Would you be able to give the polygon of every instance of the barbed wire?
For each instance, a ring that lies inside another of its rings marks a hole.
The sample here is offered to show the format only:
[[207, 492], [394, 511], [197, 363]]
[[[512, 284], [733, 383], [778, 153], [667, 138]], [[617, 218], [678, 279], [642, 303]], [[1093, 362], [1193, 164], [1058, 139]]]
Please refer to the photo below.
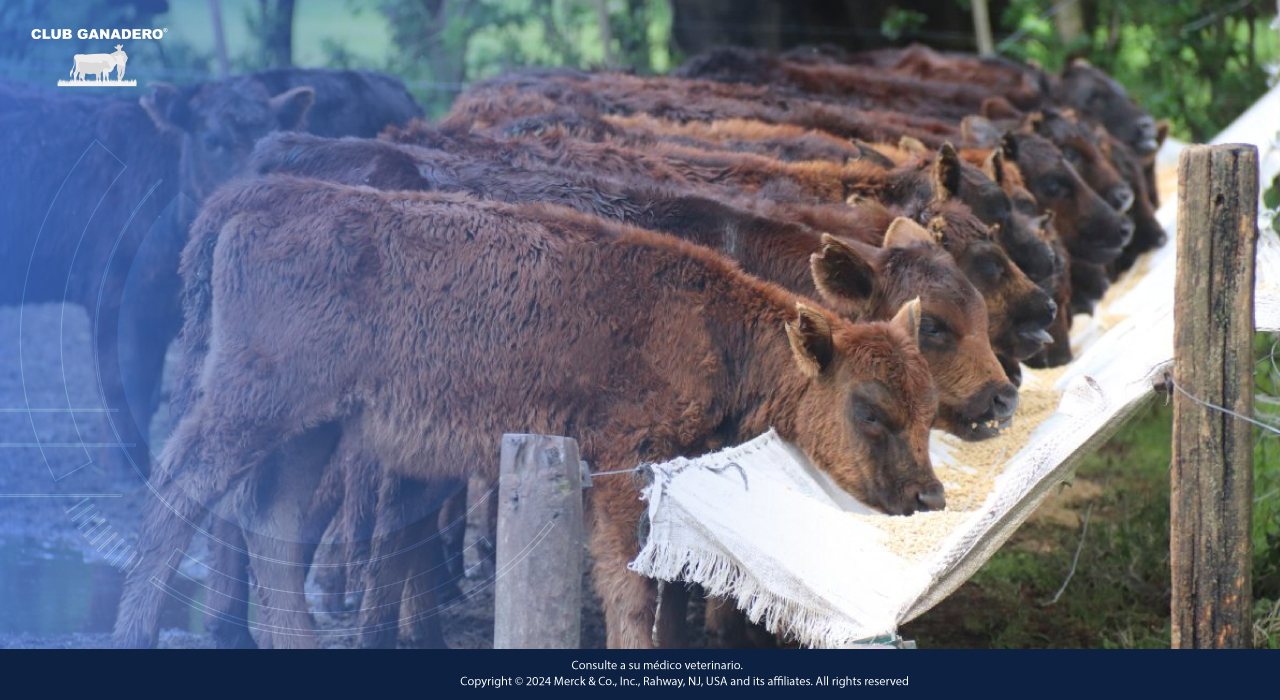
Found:
[[1222, 406], [1217, 405], [1195, 396], [1175, 382], [1171, 373], [1165, 372], [1164, 379], [1166, 386], [1175, 390], [1201, 406], [1226, 414], [1280, 436], [1280, 429], [1253, 417], [1247, 416]]

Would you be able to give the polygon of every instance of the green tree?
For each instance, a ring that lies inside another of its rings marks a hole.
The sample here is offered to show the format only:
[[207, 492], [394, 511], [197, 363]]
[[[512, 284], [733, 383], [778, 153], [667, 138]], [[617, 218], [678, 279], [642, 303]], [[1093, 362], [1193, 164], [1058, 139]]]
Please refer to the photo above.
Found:
[[[446, 110], [463, 84], [524, 66], [537, 65], [595, 68], [604, 66], [609, 55], [615, 67], [645, 73], [664, 70], [669, 66], [667, 46], [670, 29], [670, 9], [664, 0], [386, 0], [379, 6], [391, 25], [396, 51], [388, 69], [405, 77], [428, 112], [436, 115]], [[606, 33], [610, 38], [607, 52], [602, 38]]]
[[256, 9], [246, 9], [246, 24], [259, 45], [259, 54], [246, 69], [255, 69], [273, 67], [287, 67], [292, 65], [293, 25], [295, 10], [295, 0], [258, 0]]
[[1003, 29], [1019, 37], [1003, 46], [1005, 53], [1017, 58], [1037, 60], [1050, 70], [1058, 70], [1072, 57], [1083, 56], [1119, 80], [1137, 100], [1158, 117], [1170, 119], [1175, 137], [1202, 141], [1225, 127], [1268, 88], [1267, 64], [1275, 62], [1280, 46], [1276, 32], [1268, 27], [1275, 14], [1275, 4], [1261, 0], [1211, 3], [1194, 0], [1097, 0], [1080, 1], [1082, 31], [1065, 33], [1073, 38], [1065, 39], [1059, 22], [1051, 14], [1057, 4], [1046, 0], [1013, 0], [1003, 15]]

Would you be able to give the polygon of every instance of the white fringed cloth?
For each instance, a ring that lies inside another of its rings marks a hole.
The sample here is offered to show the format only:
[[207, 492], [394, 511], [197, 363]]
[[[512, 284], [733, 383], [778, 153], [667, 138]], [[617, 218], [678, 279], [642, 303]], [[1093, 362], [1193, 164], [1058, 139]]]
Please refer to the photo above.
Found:
[[[931, 554], [912, 562], [886, 547], [884, 531], [850, 514], [871, 512], [838, 488], [772, 431], [747, 443], [695, 459], [650, 466], [652, 481], [644, 491], [650, 524], [647, 539], [632, 567], [639, 574], [662, 580], [697, 583], [710, 595], [730, 597], [750, 619], [811, 647], [843, 647], [896, 637], [898, 626], [928, 610], [966, 581], [1012, 534], [1055, 487], [1072, 477], [1077, 462], [1110, 438], [1129, 417], [1155, 397], [1151, 385], [1172, 363], [1175, 247], [1171, 242], [1134, 270], [1147, 269], [1141, 280], [1117, 283], [1128, 290], [1099, 310], [1097, 318], [1124, 319], [1104, 332], [1076, 329], [1084, 346], [1055, 387], [1064, 393], [1058, 410], [1036, 427], [1025, 445], [1008, 462], [985, 502], [948, 534]], [[1264, 190], [1280, 167], [1280, 156], [1268, 147], [1276, 135], [1280, 90], [1273, 89], [1213, 142], [1258, 144]], [[1259, 330], [1280, 330], [1280, 242], [1270, 230], [1263, 232], [1258, 245], [1255, 320]], [[1169, 201], [1158, 216], [1167, 231], [1174, 231], [1177, 201]], [[935, 464], [952, 458], [940, 439], [931, 448]], [[1177, 162], [1177, 146], [1162, 151], [1161, 160]]]

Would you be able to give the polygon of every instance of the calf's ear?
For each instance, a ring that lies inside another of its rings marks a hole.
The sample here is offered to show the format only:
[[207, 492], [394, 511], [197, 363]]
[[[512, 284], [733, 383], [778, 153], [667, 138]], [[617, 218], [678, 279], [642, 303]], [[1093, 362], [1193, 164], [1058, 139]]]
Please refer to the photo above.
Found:
[[314, 88], [304, 86], [290, 89], [269, 99], [269, 105], [276, 117], [282, 130], [302, 130], [305, 126], [305, 114], [314, 102]]
[[989, 119], [983, 116], [971, 115], [963, 119], [960, 126], [962, 144], [971, 147], [990, 148], [998, 145], [1002, 132], [999, 127]]
[[1156, 121], [1156, 141], [1158, 145], [1163, 145], [1169, 134], [1170, 130], [1170, 121], [1163, 119]]
[[1018, 153], [1017, 140], [1012, 133], [1005, 133], [1000, 140], [1000, 149], [1006, 159], [1016, 162]]
[[1022, 112], [1003, 97], [996, 96], [984, 99], [979, 108], [979, 113], [984, 117], [991, 119], [1016, 119], [1022, 117]]
[[830, 325], [823, 313], [797, 302], [796, 308], [798, 316], [795, 321], [787, 322], [785, 326], [790, 346], [800, 371], [807, 377], [817, 377], [830, 365], [834, 355], [834, 344]]
[[934, 196], [934, 201], [944, 201], [958, 195], [961, 186], [962, 176], [962, 166], [957, 151], [951, 143], [946, 142], [939, 149], [933, 170]]
[[869, 216], [877, 217], [890, 215], [887, 208], [878, 200], [863, 194], [854, 192], [847, 197], [845, 201], [849, 207], [861, 210]]
[[1046, 120], [1045, 114], [1041, 112], [1033, 112], [1028, 114], [1022, 119], [1017, 128], [1019, 132], [1027, 134], [1036, 134], [1041, 132]]
[[902, 306], [892, 319], [890, 323], [903, 331], [913, 342], [918, 344], [919, 325], [921, 314], [921, 305], [920, 298], [916, 297]]
[[160, 131], [190, 130], [192, 123], [192, 116], [186, 100], [175, 86], [162, 82], [152, 83], [150, 92], [138, 99], [140, 105]]
[[907, 217], [897, 217], [888, 227], [882, 244], [882, 248], [904, 248], [917, 244], [925, 244], [932, 245], [937, 242], [936, 237], [923, 227]]
[[870, 298], [874, 289], [875, 271], [871, 264], [853, 248], [844, 242], [828, 234], [822, 234], [822, 250], [810, 256], [811, 273], [816, 287], [825, 300], [831, 303], [834, 310], [839, 310], [849, 302], [861, 302]]
[[915, 155], [923, 155], [928, 153], [929, 149], [918, 139], [908, 135], [904, 135], [899, 139], [898, 148], [907, 153]]
[[1094, 136], [1098, 143], [1098, 147], [1100, 151], [1108, 159], [1112, 158], [1111, 138], [1105, 127], [1100, 124], [1095, 124], [1093, 131]]
[[1004, 159], [1001, 150], [997, 149], [993, 149], [989, 157], [984, 161], [983, 168], [984, 173], [993, 181], [1002, 187], [1004, 186]]

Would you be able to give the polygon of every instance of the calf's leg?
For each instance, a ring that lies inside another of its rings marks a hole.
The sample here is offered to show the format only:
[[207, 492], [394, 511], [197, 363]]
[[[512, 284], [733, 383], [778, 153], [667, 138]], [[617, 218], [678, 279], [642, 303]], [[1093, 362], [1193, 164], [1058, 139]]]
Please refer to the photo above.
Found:
[[316, 533], [308, 531], [309, 520], [323, 472], [337, 441], [337, 429], [330, 425], [306, 433], [292, 440], [266, 464], [254, 488], [243, 491], [243, 502], [237, 505], [244, 524], [244, 536], [247, 543], [256, 580], [259, 606], [259, 628], [270, 634], [272, 648], [316, 648], [317, 642], [305, 595], [306, 570], [315, 547], [306, 541]]
[[639, 575], [629, 569], [628, 564], [638, 552], [636, 525], [643, 510], [643, 505], [629, 484], [612, 491], [605, 491], [615, 484], [599, 483], [593, 496], [593, 526], [591, 530], [591, 549], [594, 560], [593, 581], [605, 611], [608, 648], [653, 649], [652, 633], [656, 601], [655, 582]]
[[412, 567], [410, 559], [419, 553], [407, 547], [417, 543], [413, 538], [429, 529], [435, 535], [435, 514], [424, 518], [420, 505], [424, 496], [424, 485], [387, 474], [382, 480], [379, 491], [373, 539], [364, 573], [364, 590], [360, 618], [361, 646], [365, 648], [394, 648], [398, 635], [402, 595]]
[[247, 547], [239, 524], [224, 519], [215, 515], [210, 527], [207, 592], [204, 605], [206, 609], [204, 621], [205, 629], [209, 631], [218, 649], [250, 649], [258, 647], [249, 631], [249, 586], [248, 575], [249, 559]]
[[207, 510], [207, 506], [227, 493], [231, 486], [253, 472], [267, 453], [274, 426], [255, 425], [248, 421], [228, 421], [207, 415], [202, 404], [181, 422], [163, 453], [161, 473], [153, 481], [154, 498], [147, 503], [138, 548], [139, 561], [127, 577], [112, 642], [118, 647], [154, 647], [157, 641], [159, 616], [177, 565], [193, 535], [195, 524]]

